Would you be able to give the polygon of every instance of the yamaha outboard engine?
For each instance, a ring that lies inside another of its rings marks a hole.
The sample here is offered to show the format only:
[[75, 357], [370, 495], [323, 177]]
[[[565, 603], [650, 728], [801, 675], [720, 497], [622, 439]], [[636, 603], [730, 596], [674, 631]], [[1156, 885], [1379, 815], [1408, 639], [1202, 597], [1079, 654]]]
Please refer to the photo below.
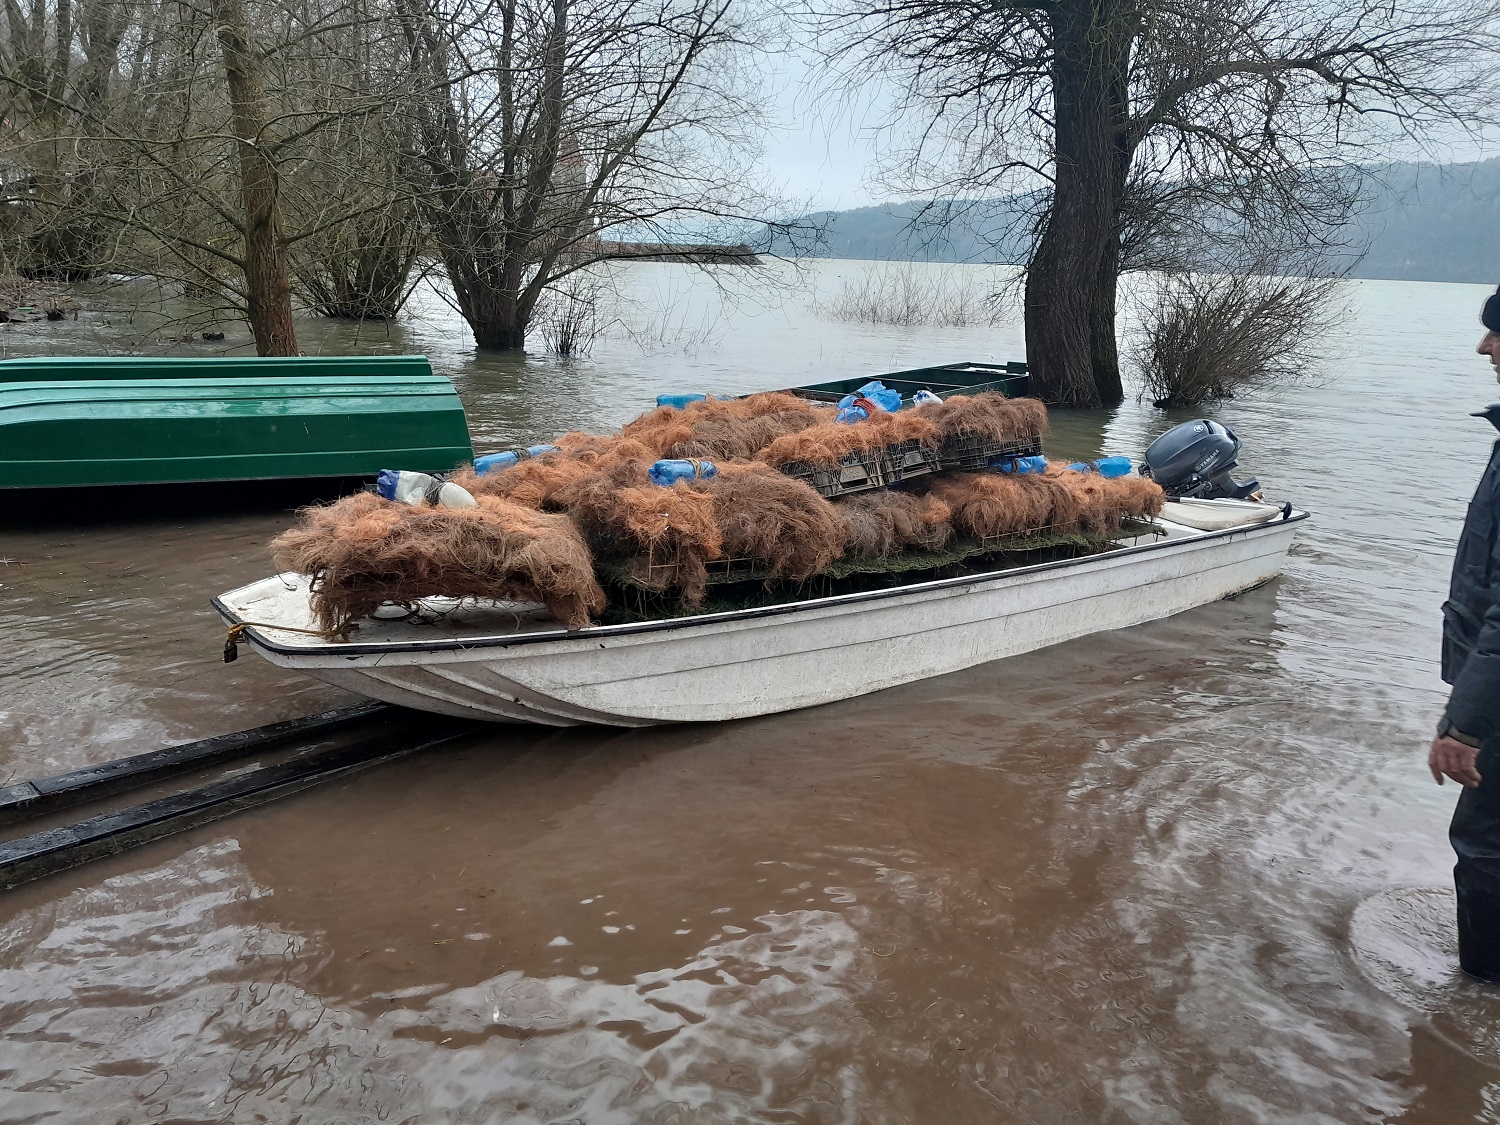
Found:
[[1178, 425], [1155, 440], [1145, 452], [1143, 462], [1139, 467], [1140, 476], [1154, 478], [1171, 499], [1193, 498], [1197, 499], [1244, 498], [1260, 490], [1259, 482], [1253, 479], [1243, 484], [1237, 483], [1229, 474], [1236, 466], [1241, 443], [1233, 431], [1214, 421], [1203, 419]]

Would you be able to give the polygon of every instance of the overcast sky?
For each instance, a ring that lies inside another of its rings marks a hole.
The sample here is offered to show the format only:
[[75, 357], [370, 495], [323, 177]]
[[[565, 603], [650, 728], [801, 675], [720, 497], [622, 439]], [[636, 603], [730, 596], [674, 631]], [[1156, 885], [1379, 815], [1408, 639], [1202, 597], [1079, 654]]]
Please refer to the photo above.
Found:
[[[779, 122], [765, 141], [765, 169], [774, 191], [785, 197], [795, 210], [840, 210], [862, 207], [898, 198], [873, 180], [880, 156], [892, 147], [889, 135], [881, 128], [891, 120], [890, 93], [872, 81], [854, 100], [831, 89], [822, 66], [812, 60], [811, 52], [777, 52], [765, 77], [771, 106]], [[1500, 146], [1494, 139], [1483, 145], [1462, 134], [1425, 152], [1415, 145], [1390, 158], [1422, 161], [1465, 162], [1495, 156]]]
[[867, 182], [880, 144], [877, 129], [884, 107], [878, 91], [866, 90], [858, 105], [834, 94], [809, 56], [788, 52], [777, 55], [774, 71], [767, 75], [767, 84], [778, 123], [766, 141], [765, 160], [767, 173], [775, 189], [793, 201], [809, 203], [809, 209], [845, 209], [866, 206], [888, 197]]

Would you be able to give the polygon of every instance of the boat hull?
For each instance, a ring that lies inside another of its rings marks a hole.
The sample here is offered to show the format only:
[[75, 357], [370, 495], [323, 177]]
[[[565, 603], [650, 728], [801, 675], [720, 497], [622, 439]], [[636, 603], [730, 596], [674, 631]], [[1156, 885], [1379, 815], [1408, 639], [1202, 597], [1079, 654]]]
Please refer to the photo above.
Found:
[[[246, 636], [273, 663], [366, 696], [449, 715], [550, 725], [593, 723], [629, 727], [668, 723], [728, 720], [809, 707], [960, 670], [1090, 634], [1160, 619], [1256, 586], [1277, 575], [1302, 513], [1286, 521], [1231, 531], [1189, 535], [1074, 560], [750, 611], [579, 631], [346, 644], [330, 643], [278, 630], [250, 628]], [[229, 623], [259, 620], [291, 624], [287, 606], [306, 601], [305, 580], [287, 574], [225, 595], [214, 603]]]
[[434, 375], [423, 357], [359, 357], [222, 360], [220, 374], [205, 360], [57, 359], [0, 361], [0, 490], [372, 476], [384, 468], [448, 471], [473, 458], [463, 406], [448, 378]]

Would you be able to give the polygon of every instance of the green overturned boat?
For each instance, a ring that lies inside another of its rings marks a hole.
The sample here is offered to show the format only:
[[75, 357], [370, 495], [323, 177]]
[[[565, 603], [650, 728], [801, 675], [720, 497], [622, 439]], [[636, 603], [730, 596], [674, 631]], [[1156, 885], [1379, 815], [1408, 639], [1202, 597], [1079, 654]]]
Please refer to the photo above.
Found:
[[434, 375], [425, 356], [323, 356], [282, 358], [51, 357], [0, 361], [0, 488], [15, 489], [170, 483], [372, 477], [383, 467], [446, 473], [474, 456], [462, 405], [447, 377]]

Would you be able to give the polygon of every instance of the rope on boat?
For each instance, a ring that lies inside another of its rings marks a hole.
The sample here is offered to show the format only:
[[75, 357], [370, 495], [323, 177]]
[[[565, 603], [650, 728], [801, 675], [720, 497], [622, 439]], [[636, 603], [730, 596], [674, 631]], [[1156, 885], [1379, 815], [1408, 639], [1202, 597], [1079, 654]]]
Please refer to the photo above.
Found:
[[223, 653], [223, 662], [227, 664], [235, 661], [238, 656], [238, 643], [244, 630], [251, 627], [257, 627], [319, 637], [325, 640], [333, 640], [337, 634], [329, 630], [298, 628], [277, 624], [253, 621], [242, 621], [228, 628]]

